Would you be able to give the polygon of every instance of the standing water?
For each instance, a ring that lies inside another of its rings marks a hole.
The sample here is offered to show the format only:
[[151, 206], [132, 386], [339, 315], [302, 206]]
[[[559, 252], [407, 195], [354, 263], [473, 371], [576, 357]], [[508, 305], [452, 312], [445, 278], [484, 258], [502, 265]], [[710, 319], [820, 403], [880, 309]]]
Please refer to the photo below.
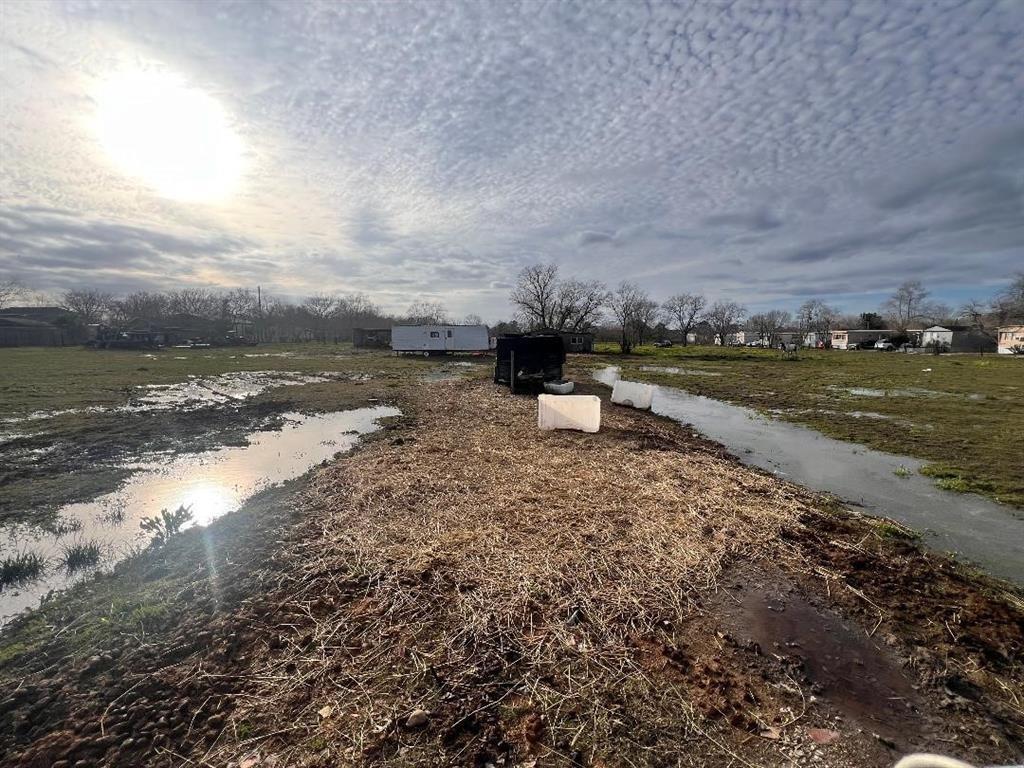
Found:
[[45, 556], [48, 567], [43, 577], [21, 588], [9, 587], [0, 592], [0, 625], [20, 610], [36, 605], [49, 591], [63, 589], [85, 574], [71, 573], [61, 565], [67, 547], [80, 542], [98, 543], [102, 552], [102, 566], [108, 568], [148, 542], [139, 525], [144, 518], [156, 516], [164, 509], [172, 512], [184, 505], [193, 513], [190, 524], [205, 525], [240, 506], [249, 496], [271, 485], [297, 477], [318, 464], [353, 446], [360, 436], [376, 430], [378, 419], [401, 414], [397, 408], [383, 406], [316, 415], [284, 414], [286, 421], [281, 430], [251, 433], [246, 446], [221, 448], [201, 453], [179, 456], [169, 461], [138, 464], [129, 468], [139, 470], [119, 489], [88, 502], [66, 505], [59, 512], [63, 534], [45, 534], [27, 525], [6, 529], [0, 550], [5, 554], [29, 550]]
[[[833, 439], [814, 430], [768, 418], [753, 410], [668, 387], [657, 386], [651, 411], [693, 426], [734, 453], [745, 463], [771, 472], [780, 477], [855, 504], [871, 514], [888, 517], [921, 532], [929, 546], [965, 557], [994, 575], [1024, 585], [1024, 521], [1014, 516], [1010, 508], [979, 496], [945, 491], [916, 471], [925, 463], [916, 459], [876, 451], [857, 444]], [[594, 374], [598, 381], [610, 387], [621, 376], [618, 367], [607, 367]], [[906, 478], [895, 474], [901, 465], [914, 472]]]

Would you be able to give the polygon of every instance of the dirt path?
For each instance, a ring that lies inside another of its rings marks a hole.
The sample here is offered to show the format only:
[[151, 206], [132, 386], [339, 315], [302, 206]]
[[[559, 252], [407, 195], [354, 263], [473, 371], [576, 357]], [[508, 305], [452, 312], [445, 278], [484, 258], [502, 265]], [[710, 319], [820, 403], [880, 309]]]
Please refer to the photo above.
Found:
[[484, 383], [412, 386], [408, 397], [415, 419], [317, 474], [302, 503], [280, 498], [250, 520], [248, 545], [216, 533], [243, 518], [221, 520], [169, 570], [181, 575], [177, 614], [144, 634], [125, 632], [67, 649], [55, 638], [45, 653], [17, 655], [0, 670], [11, 691], [0, 717], [0, 754], [13, 764], [38, 765], [301, 765], [765, 765], [888, 766], [905, 750], [927, 748], [983, 762], [1010, 762], [1024, 754], [1021, 599], [918, 550], [893, 528], [847, 518], [800, 489], [743, 467], [713, 444], [655, 416], [609, 407], [599, 434], [537, 433], [535, 403]]

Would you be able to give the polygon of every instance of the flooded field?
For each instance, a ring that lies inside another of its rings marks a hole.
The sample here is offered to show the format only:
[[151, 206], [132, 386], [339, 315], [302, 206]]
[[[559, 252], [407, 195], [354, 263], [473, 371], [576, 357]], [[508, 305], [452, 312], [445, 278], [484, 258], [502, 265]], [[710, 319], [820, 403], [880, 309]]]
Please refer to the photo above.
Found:
[[[282, 430], [251, 433], [246, 446], [235, 446], [128, 465], [137, 472], [119, 489], [88, 502], [68, 505], [60, 509], [56, 532], [44, 532], [25, 524], [5, 529], [0, 550], [3, 555], [28, 551], [45, 558], [47, 565], [43, 577], [19, 588], [8, 588], [0, 593], [0, 623], [35, 603], [52, 590], [64, 589], [96, 568], [108, 568], [150, 541], [139, 525], [143, 520], [184, 506], [191, 515], [186, 525], [203, 525], [239, 507], [249, 496], [271, 485], [300, 476], [314, 466], [352, 447], [359, 437], [375, 430], [379, 419], [400, 414], [398, 408], [383, 406], [316, 415], [285, 413]], [[99, 559], [87, 567], [74, 568], [68, 561], [68, 553], [87, 546], [99, 548]]]
[[[929, 546], [961, 556], [995, 575], [1024, 585], [1024, 560], [1020, 556], [1020, 543], [1024, 530], [1024, 523], [1011, 508], [973, 494], [957, 493], [938, 488], [933, 481], [916, 472], [924, 463], [911, 457], [889, 454], [825, 436], [814, 430], [766, 417], [753, 410], [661, 385], [656, 388], [652, 411], [689, 425], [724, 445], [745, 463], [764, 469], [795, 483], [832, 494], [873, 514], [892, 518], [922, 533]], [[619, 378], [619, 368], [606, 367], [595, 374], [598, 381], [610, 386]]]

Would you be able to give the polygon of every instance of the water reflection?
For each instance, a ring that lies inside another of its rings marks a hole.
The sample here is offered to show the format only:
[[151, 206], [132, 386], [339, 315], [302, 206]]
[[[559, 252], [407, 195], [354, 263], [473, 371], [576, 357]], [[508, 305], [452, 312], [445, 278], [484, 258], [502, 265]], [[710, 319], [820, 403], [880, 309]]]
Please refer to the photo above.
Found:
[[266, 487], [301, 475], [315, 465], [351, 448], [359, 436], [376, 430], [378, 419], [401, 414], [397, 408], [382, 406], [318, 415], [286, 414], [282, 430], [251, 433], [246, 446], [230, 447], [131, 466], [139, 470], [119, 489], [88, 502], [68, 505], [60, 510], [62, 534], [43, 534], [27, 525], [5, 530], [2, 551], [7, 553], [29, 549], [48, 558], [47, 576], [25, 587], [5, 589], [0, 595], [0, 620], [36, 603], [50, 590], [64, 588], [81, 575], [70, 576], [59, 567], [66, 546], [75, 542], [96, 541], [104, 550], [103, 566], [109, 567], [125, 557], [134, 548], [147, 544], [140, 529], [141, 519], [158, 515], [162, 509], [174, 510], [181, 506], [190, 507], [193, 515], [190, 525], [205, 525], [241, 505], [250, 496]]
[[[742, 461], [818, 491], [825, 491], [861, 507], [869, 513], [893, 518], [923, 533], [927, 544], [965, 557], [998, 576], [1024, 585], [1024, 558], [1020, 557], [1024, 523], [1010, 508], [974, 494], [955, 493], [938, 488], [931, 479], [917, 473], [923, 461], [873, 450], [859, 444], [833, 439], [812, 429], [766, 417], [753, 410], [669, 387], [657, 386], [651, 410], [656, 413], [693, 426], [734, 452]], [[596, 379], [610, 387], [621, 375], [618, 367], [608, 367], [595, 373]], [[895, 471], [902, 467], [911, 470], [909, 477]]]

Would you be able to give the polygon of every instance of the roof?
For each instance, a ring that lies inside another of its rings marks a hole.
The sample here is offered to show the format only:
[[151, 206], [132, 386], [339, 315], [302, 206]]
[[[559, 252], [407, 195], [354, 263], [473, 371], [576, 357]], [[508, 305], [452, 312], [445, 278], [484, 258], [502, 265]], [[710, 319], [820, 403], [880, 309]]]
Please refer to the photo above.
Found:
[[937, 331], [948, 332], [962, 332], [971, 330], [971, 326], [959, 325], [954, 325], [942, 326], [936, 325], [925, 329], [925, 332]]
[[55, 331], [59, 329], [47, 322], [22, 317], [8, 316], [4, 316], [0, 315], [0, 327], [14, 327], [27, 329], [51, 330]]

